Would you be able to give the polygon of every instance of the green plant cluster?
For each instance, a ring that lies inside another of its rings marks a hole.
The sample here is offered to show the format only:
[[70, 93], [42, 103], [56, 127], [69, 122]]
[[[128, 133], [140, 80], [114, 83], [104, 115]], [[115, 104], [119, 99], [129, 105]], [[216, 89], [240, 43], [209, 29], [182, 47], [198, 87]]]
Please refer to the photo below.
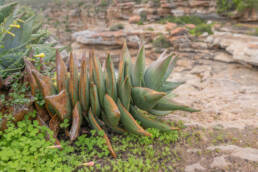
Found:
[[195, 28], [189, 30], [189, 33], [195, 36], [198, 36], [205, 32], [209, 33], [207, 34], [212, 34], [212, 24], [206, 24], [206, 22], [205, 20], [200, 18], [201, 17], [193, 16], [183, 16], [179, 17], [169, 16], [160, 20], [159, 23], [164, 24], [168, 22], [177, 23], [175, 24], [181, 25], [190, 24], [194, 24], [195, 26]]
[[43, 126], [39, 126], [38, 120], [32, 121], [28, 119], [33, 117], [37, 114], [34, 112], [26, 115], [25, 120], [21, 121], [17, 123], [17, 127], [12, 122], [8, 123], [8, 128], [4, 132], [0, 130], [0, 171], [6, 172], [13, 171], [64, 171], [72, 171], [79, 163], [74, 154], [71, 157], [70, 153], [74, 152], [74, 148], [73, 148], [66, 143], [62, 143], [63, 150], [48, 148], [54, 144], [54, 140], [51, 136], [49, 140], [46, 140], [46, 135], [52, 136], [53, 132], [48, 128]]
[[111, 26], [109, 30], [111, 31], [115, 31], [122, 30], [124, 29], [124, 25], [120, 23], [116, 24], [115, 24]]
[[258, 36], [258, 28], [256, 28], [253, 34], [253, 35]]
[[38, 57], [43, 57], [48, 60], [55, 56], [55, 50], [51, 44], [44, 44], [44, 43], [48, 36], [47, 32], [41, 29], [41, 18], [34, 13], [31, 9], [26, 7], [20, 6], [15, 2], [0, 6], [0, 77], [4, 78], [13, 73], [19, 71], [24, 68], [23, 57], [30, 55]]
[[[53, 120], [57, 127], [66, 128], [69, 137], [71, 141], [75, 141], [81, 133], [81, 126], [90, 126], [99, 131], [103, 131], [107, 128], [117, 133], [124, 133], [128, 132], [144, 136], [151, 136], [151, 134], [143, 129], [152, 128], [156, 128], [162, 131], [177, 130], [178, 128], [172, 127], [165, 122], [158, 119], [157, 116], [163, 116], [177, 110], [192, 112], [197, 112], [198, 110], [190, 108], [171, 99], [175, 97], [171, 92], [185, 82], [176, 82], [166, 81], [175, 66], [177, 58], [172, 55], [165, 56], [164, 54], [157, 60], [145, 69], [145, 50], [144, 45], [141, 46], [135, 63], [133, 63], [125, 41], [123, 48], [119, 64], [119, 72], [116, 78], [114, 65], [109, 54], [103, 68], [98, 58], [94, 55], [94, 51], [90, 52], [88, 62], [84, 55], [79, 76], [77, 60], [71, 52], [69, 65], [70, 73], [68, 74], [66, 65], [58, 52], [56, 58], [56, 84], [54, 84], [50, 78], [39, 73], [29, 61], [25, 60], [27, 72], [33, 96], [35, 96], [37, 90], [41, 92], [46, 103], [42, 108], [46, 110], [44, 118], [47, 125], [51, 126]], [[105, 132], [104, 137], [108, 146], [109, 150], [113, 157], [117, 156]], [[59, 130], [55, 130], [55, 135], [58, 136]]]
[[167, 38], [162, 34], [160, 35], [152, 41], [152, 44], [155, 49], [156, 52], [161, 52], [163, 48], [168, 48], [172, 45], [171, 44]]
[[[96, 132], [95, 130], [91, 130], [88, 134], [81, 135], [73, 145], [71, 145], [67, 142], [61, 142], [62, 149], [52, 148], [50, 147], [54, 145], [53, 132], [44, 126], [40, 126], [37, 120], [29, 120], [30, 118], [34, 118], [37, 113], [33, 112], [25, 115], [25, 120], [18, 122], [16, 126], [12, 123], [8, 123], [8, 129], [0, 133], [0, 171], [43, 171], [79, 171], [119, 171], [123, 170], [130, 171], [153, 171], [166, 170], [170, 171], [174, 168], [171, 165], [176, 161], [181, 159], [177, 152], [173, 150], [174, 144], [179, 138], [179, 133], [176, 131], [162, 132], [156, 129], [147, 129], [152, 135], [152, 137], [143, 136], [143, 137], [126, 133], [122, 135], [114, 135], [111, 140], [112, 143], [116, 145], [115, 150], [120, 153], [117, 159], [110, 159], [108, 150], [103, 137], [104, 132]], [[95, 162], [95, 165], [91, 167], [86, 167], [82, 164], [91, 161]], [[45, 137], [50, 136], [48, 140]]]
[[206, 33], [210, 34], [214, 33], [212, 31], [212, 24], [201, 24], [199, 25], [198, 25], [194, 28], [190, 30], [189, 29], [189, 33], [195, 36], [200, 36], [201, 34], [206, 32]]
[[19, 73], [15, 73], [13, 76], [12, 81], [9, 82], [12, 82], [10, 90], [8, 94], [9, 95], [1, 94], [0, 96], [0, 100], [1, 104], [0, 105], [0, 109], [4, 107], [4, 106], [9, 107], [13, 107], [17, 105], [19, 106], [22, 105], [27, 104], [30, 102], [30, 98], [26, 96], [26, 94], [29, 90], [28, 84], [26, 83], [21, 83], [20, 81], [22, 77], [23, 76]]
[[198, 25], [206, 23], [204, 22], [206, 21], [200, 18], [201, 17], [193, 16], [182, 16], [178, 17], [172, 16], [169, 16], [165, 17], [159, 20], [159, 23], [163, 24], [167, 24], [165, 23], [170, 22], [175, 23], [180, 25], [189, 24], [193, 24]]
[[230, 15], [230, 12], [235, 11], [241, 12], [245, 10], [245, 9], [249, 9], [253, 8], [258, 10], [258, 0], [217, 0], [217, 11], [219, 14]]

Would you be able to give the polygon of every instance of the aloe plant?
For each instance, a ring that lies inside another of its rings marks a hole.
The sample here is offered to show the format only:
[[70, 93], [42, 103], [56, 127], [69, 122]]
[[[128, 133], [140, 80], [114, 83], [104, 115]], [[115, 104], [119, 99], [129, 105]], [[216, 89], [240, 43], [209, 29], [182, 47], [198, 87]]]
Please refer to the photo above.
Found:
[[[171, 55], [167, 56], [163, 55], [156, 61], [152, 63], [149, 67], [145, 68], [145, 54], [144, 45], [140, 49], [135, 64], [133, 64], [126, 43], [125, 43], [122, 51], [117, 78], [116, 76], [114, 66], [110, 55], [108, 55], [104, 66], [105, 70], [103, 71], [99, 60], [91, 50], [88, 61], [85, 54], [82, 60], [80, 75], [78, 69], [77, 60], [71, 52], [69, 66], [69, 73], [63, 60], [58, 52], [56, 58], [56, 79], [57, 87], [52, 83], [50, 78], [42, 75], [37, 71], [29, 61], [25, 61], [28, 75], [31, 81], [32, 94], [35, 95], [36, 89], [42, 93], [46, 103], [45, 106], [51, 119], [50, 123], [58, 117], [55, 127], [52, 127], [57, 137], [58, 131], [58, 125], [66, 120], [70, 126], [66, 128], [66, 133], [70, 138], [71, 142], [79, 136], [81, 124], [89, 125], [98, 131], [103, 131], [103, 126], [107, 127], [114, 132], [119, 133], [129, 132], [140, 135], [151, 136], [149, 132], [144, 129], [149, 128], [156, 128], [163, 131], [173, 130], [177, 129], [159, 121], [153, 117], [170, 113], [176, 110], [180, 110], [192, 112], [196, 112], [196, 110], [172, 101], [170, 92], [182, 83], [166, 81], [175, 66], [176, 58]], [[103, 135], [113, 157], [117, 157], [106, 134]], [[38, 119], [42, 120], [42, 115], [38, 115]]]
[[53, 46], [44, 44], [44, 40], [47, 36], [47, 32], [40, 30], [41, 26], [41, 20], [39, 16], [35, 15], [31, 9], [24, 7], [19, 6], [15, 1], [14, 3], [10, 3], [5, 5], [0, 6], [0, 77], [6, 77], [10, 74], [18, 71], [24, 68], [24, 64], [23, 57], [28, 56], [32, 52], [36, 53], [40, 51], [40, 53], [44, 53], [50, 56], [54, 56], [53, 51], [55, 54], [55, 49], [51, 48]]

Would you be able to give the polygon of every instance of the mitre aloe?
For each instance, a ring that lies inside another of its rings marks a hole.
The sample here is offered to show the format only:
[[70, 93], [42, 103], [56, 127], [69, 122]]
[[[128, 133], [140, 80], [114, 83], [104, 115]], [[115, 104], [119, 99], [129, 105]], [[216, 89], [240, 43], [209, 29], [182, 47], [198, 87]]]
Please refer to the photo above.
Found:
[[[69, 126], [65, 130], [71, 141], [75, 140], [79, 136], [81, 124], [88, 125], [98, 131], [104, 131], [103, 126], [117, 133], [121, 133], [128, 132], [140, 135], [151, 136], [151, 134], [144, 129], [147, 128], [156, 128], [163, 131], [173, 130], [177, 129], [156, 119], [155, 116], [168, 114], [176, 110], [195, 112], [196, 110], [180, 104], [171, 99], [171, 91], [183, 83], [166, 81], [175, 66], [176, 58], [171, 55], [167, 56], [162, 55], [158, 60], [152, 63], [149, 67], [145, 68], [145, 54], [144, 45], [140, 49], [135, 64], [132, 63], [131, 57], [125, 42], [122, 52], [117, 77], [116, 76], [114, 67], [110, 54], [107, 58], [103, 70], [99, 60], [91, 50], [87, 61], [86, 55], [83, 56], [79, 75], [77, 60], [71, 52], [69, 66], [69, 74], [64, 62], [57, 51], [56, 60], [56, 77], [57, 88], [52, 84], [47, 76], [43, 76], [33, 68], [30, 62], [26, 61], [26, 66], [31, 83], [32, 90], [40, 90], [46, 102], [45, 106], [51, 118], [49, 124], [50, 128], [54, 131], [57, 137], [60, 124], [64, 121], [68, 121]], [[116, 155], [113, 149], [106, 133], [105, 132], [104, 137], [111, 153], [115, 158]], [[45, 117], [43, 121], [48, 124], [48, 118]], [[37, 117], [42, 121], [42, 114]], [[56, 121], [55, 126], [53, 121]]]

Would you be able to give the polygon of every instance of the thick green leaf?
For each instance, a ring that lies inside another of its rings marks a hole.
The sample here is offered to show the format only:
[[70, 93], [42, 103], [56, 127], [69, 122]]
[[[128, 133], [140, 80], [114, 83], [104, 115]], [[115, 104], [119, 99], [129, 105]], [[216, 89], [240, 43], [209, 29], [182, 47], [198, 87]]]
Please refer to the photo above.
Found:
[[162, 131], [167, 131], [177, 129], [159, 121], [151, 118], [148, 114], [148, 113], [141, 110], [136, 107], [132, 106], [131, 107], [131, 112], [135, 119], [141, 122], [141, 125], [145, 128], [156, 128]]
[[158, 60], [154, 62], [149, 66], [145, 72], [144, 78], [144, 82], [146, 86], [147, 87], [152, 89], [157, 90], [162, 86], [166, 79], [166, 73], [168, 69], [170, 63], [172, 59], [172, 55], [171, 55], [164, 58], [159, 58]]
[[141, 85], [144, 81], [145, 62], [145, 51], [144, 44], [139, 51], [136, 62], [133, 66], [133, 70], [131, 74], [132, 74], [131, 79], [132, 77], [132, 85], [135, 87], [139, 87], [143, 86]]
[[7, 16], [11, 14], [14, 10], [17, 4], [17, 2], [13, 2], [2, 6], [0, 6], [0, 23], [2, 23]]
[[151, 134], [143, 129], [137, 122], [133, 117], [126, 109], [121, 103], [119, 99], [118, 100], [118, 106], [120, 110], [121, 116], [121, 121], [123, 125], [126, 130], [135, 134], [147, 136], [151, 136]]
[[117, 93], [116, 80], [114, 67], [111, 56], [110, 57], [110, 53], [107, 58], [106, 65], [105, 63], [106, 67], [106, 74], [105, 72], [106, 76], [105, 80], [106, 88], [106, 92], [112, 97], [115, 102], [117, 98]]
[[125, 64], [127, 64], [129, 67], [129, 72], [132, 64], [131, 56], [127, 46], [126, 41], [124, 41], [124, 43], [122, 51], [122, 59], [124, 60]]
[[102, 113], [101, 111], [103, 121], [105, 124], [106, 125], [110, 128], [111, 128], [111, 130], [117, 133], [121, 134], [126, 132], [126, 131], [118, 126], [113, 126], [109, 121], [106, 114], [104, 114], [106, 113], [102, 111]]
[[90, 101], [90, 93], [89, 80], [87, 71], [86, 56], [84, 55], [82, 59], [82, 63], [81, 70], [79, 86], [79, 97], [81, 105], [82, 108], [85, 113], [87, 113], [89, 109]]
[[121, 85], [118, 85], [118, 94], [121, 101], [124, 107], [128, 110], [129, 110], [130, 103], [131, 99], [131, 86], [130, 81], [128, 77], [127, 76]]
[[0, 53], [3, 53], [12, 49], [17, 48], [22, 48], [26, 46], [31, 40], [32, 29], [34, 22], [35, 17], [33, 15], [32, 17], [28, 19], [23, 23], [21, 22], [19, 23], [20, 27], [21, 28], [11, 28], [10, 32], [14, 34], [14, 36], [11, 35], [6, 33], [2, 41], [3, 43], [3, 48], [0, 49]]
[[153, 109], [163, 111], [173, 111], [178, 110], [192, 112], [196, 112], [200, 111], [189, 107], [176, 102], [172, 100], [167, 97], [163, 97], [163, 98], [159, 100], [157, 104], [155, 105]]
[[104, 110], [107, 118], [109, 122], [112, 126], [118, 126], [118, 124], [120, 120], [120, 112], [116, 104], [112, 98], [107, 94], [106, 94], [104, 98]]
[[166, 81], [159, 90], [160, 91], [164, 92], [169, 93], [181, 85], [185, 83], [186, 82], [174, 82]]
[[96, 131], [100, 132], [104, 132], [104, 138], [108, 147], [109, 150], [113, 157], [115, 158], [117, 157], [116, 154], [113, 149], [109, 139], [108, 138], [106, 134], [102, 128], [101, 128], [96, 120], [96, 118], [95, 118], [93, 113], [92, 113], [90, 109], [89, 114], [89, 121], [92, 126]]
[[98, 97], [98, 94], [96, 86], [92, 81], [90, 84], [90, 102], [92, 111], [98, 118], [100, 115], [100, 105]]
[[119, 66], [118, 73], [117, 87], [120, 87], [118, 86], [122, 84], [124, 80], [125, 62], [123, 58], [120, 58]]
[[171, 60], [165, 75], [164, 78], [164, 80], [165, 82], [173, 70], [175, 66], [178, 59], [176, 56], [171, 59], [173, 60]]
[[98, 98], [101, 105], [103, 105], [103, 101], [105, 93], [105, 82], [103, 74], [100, 63], [99, 59], [95, 57], [95, 55], [94, 55], [90, 57], [92, 58], [93, 71], [93, 78], [96, 85], [96, 86], [98, 93]]
[[78, 90], [79, 92], [78, 87], [79, 87], [78, 72], [78, 66], [77, 59], [72, 55], [74, 54], [70, 53], [70, 59], [69, 66], [70, 72], [69, 85], [68, 89], [69, 87], [70, 100], [71, 98], [72, 106], [74, 107], [76, 103], [79, 99]]
[[166, 93], [162, 92], [158, 92], [154, 90], [147, 88], [139, 87], [135, 87], [133, 88], [132, 89], [132, 98], [134, 103], [140, 108], [144, 110], [149, 110], [153, 108], [158, 102], [160, 99], [166, 95]]
[[160, 116], [164, 116], [169, 114], [173, 111], [162, 111], [151, 109], [152, 110], [148, 110], [148, 111], [151, 115]]

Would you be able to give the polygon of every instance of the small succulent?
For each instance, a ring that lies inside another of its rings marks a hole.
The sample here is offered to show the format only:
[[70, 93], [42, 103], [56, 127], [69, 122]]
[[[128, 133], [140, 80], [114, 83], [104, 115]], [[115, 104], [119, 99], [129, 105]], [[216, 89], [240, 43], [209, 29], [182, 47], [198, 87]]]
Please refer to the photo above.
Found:
[[[171, 55], [167, 56], [162, 54], [157, 61], [153, 62], [149, 67], [145, 68], [145, 51], [144, 46], [141, 46], [134, 65], [125, 42], [119, 64], [118, 74], [117, 75], [110, 55], [108, 55], [104, 66], [101, 66], [99, 59], [96, 58], [92, 50], [89, 54], [89, 60], [86, 60], [86, 54], [82, 59], [81, 69], [79, 76], [77, 60], [71, 53], [69, 64], [69, 74], [64, 62], [58, 52], [56, 58], [56, 86], [52, 83], [50, 78], [39, 73], [29, 61], [25, 61], [26, 65], [26, 70], [30, 79], [32, 94], [33, 96], [39, 91], [44, 96], [46, 111], [43, 107], [38, 107], [38, 118], [44, 125], [50, 118], [49, 126], [54, 132], [57, 138], [60, 123], [67, 120], [70, 127], [66, 127], [66, 133], [70, 138], [71, 141], [75, 140], [79, 134], [82, 122], [93, 127], [96, 131], [105, 131], [102, 129], [104, 125], [116, 133], [121, 133], [128, 132], [140, 135], [151, 136], [151, 134], [144, 129], [147, 128], [156, 128], [160, 130], [165, 131], [177, 129], [152, 117], [168, 114], [176, 110], [195, 112], [196, 110], [177, 103], [171, 99], [171, 91], [183, 83], [177, 82], [166, 81], [175, 66], [176, 58]], [[117, 157], [106, 134], [103, 134], [112, 156]]]

